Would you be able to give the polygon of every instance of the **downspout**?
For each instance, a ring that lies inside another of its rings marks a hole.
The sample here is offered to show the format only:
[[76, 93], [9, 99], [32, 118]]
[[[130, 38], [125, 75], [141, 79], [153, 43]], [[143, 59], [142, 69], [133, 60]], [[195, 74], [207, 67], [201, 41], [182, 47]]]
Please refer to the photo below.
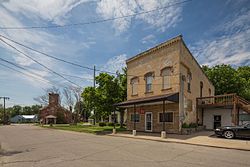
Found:
[[184, 86], [183, 79], [181, 71], [181, 56], [183, 55], [181, 41], [182, 43], [182, 39], [181, 37], [179, 44], [179, 49], [180, 47], [179, 52], [180, 50], [179, 55], [179, 84], [180, 82], [179, 87], [179, 132], [180, 134], [182, 130], [182, 126], [184, 117], [184, 88], [183, 90]]

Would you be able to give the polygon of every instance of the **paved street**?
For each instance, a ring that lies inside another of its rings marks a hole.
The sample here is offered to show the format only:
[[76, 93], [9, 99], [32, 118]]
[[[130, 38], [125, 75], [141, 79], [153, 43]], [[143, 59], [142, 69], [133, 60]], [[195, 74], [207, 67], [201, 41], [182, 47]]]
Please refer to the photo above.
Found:
[[229, 167], [250, 166], [250, 152], [234, 150], [210, 148], [208, 147], [194, 146], [182, 144], [166, 143], [151, 141], [146, 141], [134, 139], [122, 138], [107, 136], [98, 136], [90, 134], [55, 130], [42, 128], [29, 125], [13, 125], [11, 126], [0, 126], [0, 141], [4, 150], [0, 155], [0, 166], [9, 167], [16, 167], [47, 166], [51, 167], [55, 166], [62, 167], [76, 167], [89, 166], [93, 167], [98, 166], [104, 167], [117, 166], [121, 167], [136, 166], [150, 167], [155, 166], [193, 166], [191, 167], [200, 166], [225, 166]]

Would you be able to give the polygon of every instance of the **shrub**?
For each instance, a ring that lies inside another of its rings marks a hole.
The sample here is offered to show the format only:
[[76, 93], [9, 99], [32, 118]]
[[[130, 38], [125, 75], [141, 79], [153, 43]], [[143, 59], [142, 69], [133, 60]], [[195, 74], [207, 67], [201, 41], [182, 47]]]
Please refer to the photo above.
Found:
[[106, 123], [105, 122], [101, 122], [100, 121], [99, 126], [104, 127], [102, 126], [106, 126]]
[[198, 127], [196, 123], [190, 123], [189, 126], [191, 128], [197, 128]]
[[109, 122], [108, 125], [109, 126], [114, 126], [114, 123], [113, 122]]
[[182, 126], [182, 128], [189, 128], [189, 125], [187, 123], [183, 123]]

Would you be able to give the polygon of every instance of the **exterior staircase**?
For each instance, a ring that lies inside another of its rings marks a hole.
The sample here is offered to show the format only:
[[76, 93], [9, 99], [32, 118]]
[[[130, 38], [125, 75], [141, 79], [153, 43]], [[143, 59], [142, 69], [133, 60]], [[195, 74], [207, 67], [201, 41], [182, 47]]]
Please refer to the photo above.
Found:
[[239, 96], [236, 96], [237, 105], [243, 110], [246, 112], [250, 114], [250, 102]]

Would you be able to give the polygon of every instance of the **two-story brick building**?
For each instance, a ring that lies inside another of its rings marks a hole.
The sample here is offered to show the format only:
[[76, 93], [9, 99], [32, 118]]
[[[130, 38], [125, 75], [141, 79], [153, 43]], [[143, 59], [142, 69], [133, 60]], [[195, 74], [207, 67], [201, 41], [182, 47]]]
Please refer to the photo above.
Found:
[[203, 96], [210, 96], [214, 95], [214, 87], [202, 70], [200, 66], [191, 53], [184, 42], [181, 35], [180, 35], [156, 46], [131, 58], [126, 61], [127, 67], [127, 101], [116, 104], [119, 107], [123, 107], [127, 109], [127, 129], [132, 130], [152, 132], [160, 132], [179, 133], [183, 123], [198, 123], [203, 121], [202, 113], [198, 110], [196, 110], [196, 98]]

